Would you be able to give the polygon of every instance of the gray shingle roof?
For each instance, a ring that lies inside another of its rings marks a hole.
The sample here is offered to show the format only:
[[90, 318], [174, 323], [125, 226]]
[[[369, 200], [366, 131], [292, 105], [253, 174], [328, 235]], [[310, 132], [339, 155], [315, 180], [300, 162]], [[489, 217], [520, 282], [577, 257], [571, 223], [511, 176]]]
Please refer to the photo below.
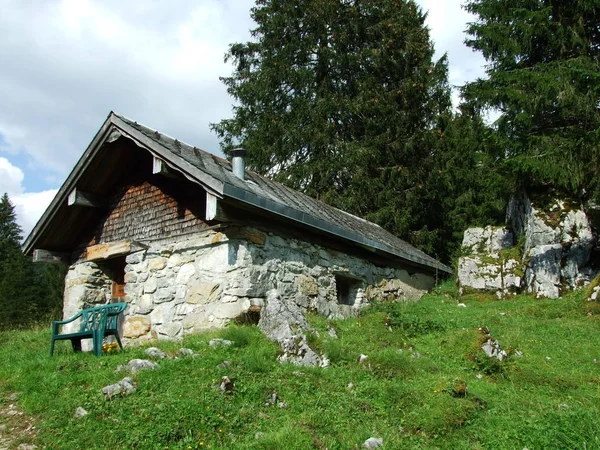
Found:
[[246, 180], [239, 179], [232, 172], [230, 162], [204, 151], [188, 145], [116, 114], [112, 114], [108, 117], [120, 129], [134, 138], [143, 138], [144, 144], [148, 146], [175, 168], [184, 172], [188, 178], [192, 178], [219, 196], [225, 198], [229, 197], [293, 220], [299, 223], [342, 238], [369, 249], [451, 274], [451, 269], [375, 224], [340, 210], [250, 171], [246, 171]]

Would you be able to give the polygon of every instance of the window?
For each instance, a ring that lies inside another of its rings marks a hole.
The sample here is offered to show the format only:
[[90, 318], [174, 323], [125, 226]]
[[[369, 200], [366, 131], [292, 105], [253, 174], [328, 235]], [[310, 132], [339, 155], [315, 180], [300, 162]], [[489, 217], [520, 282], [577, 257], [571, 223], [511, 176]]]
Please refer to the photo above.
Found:
[[337, 274], [335, 275], [336, 287], [337, 299], [339, 304], [354, 306], [358, 292], [362, 285], [361, 281], [357, 279], [342, 275]]

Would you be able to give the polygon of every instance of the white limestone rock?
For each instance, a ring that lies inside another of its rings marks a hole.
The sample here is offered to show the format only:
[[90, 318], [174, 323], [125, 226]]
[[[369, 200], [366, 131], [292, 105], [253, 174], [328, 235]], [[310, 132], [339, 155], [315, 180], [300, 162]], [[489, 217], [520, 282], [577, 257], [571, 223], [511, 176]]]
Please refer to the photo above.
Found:
[[560, 267], [562, 256], [562, 248], [561, 244], [553, 244], [549, 245], [541, 245], [533, 247], [529, 253], [529, 261], [526, 268], [525, 277], [528, 292], [535, 293], [537, 298], [545, 297], [548, 298], [558, 298], [561, 293]]
[[294, 302], [287, 302], [282, 300], [277, 290], [269, 290], [267, 294], [265, 305], [262, 310], [259, 322], [259, 327], [267, 337], [279, 343], [282, 349], [283, 353], [278, 359], [282, 362], [288, 362], [296, 365], [305, 366], [322, 366], [323, 360], [308, 344], [304, 331], [310, 329], [309, 325], [300, 308]]
[[587, 216], [581, 208], [575, 208], [566, 201], [556, 200], [547, 211], [543, 211], [532, 203], [527, 197], [522, 196], [511, 200], [507, 215], [516, 230], [522, 232], [525, 237], [523, 260], [528, 262], [525, 279], [527, 291], [535, 293], [537, 297], [557, 298], [564, 288], [573, 289], [589, 282], [594, 275], [593, 271], [587, 265], [597, 238], [594, 233]]
[[127, 371], [134, 374], [142, 370], [155, 370], [158, 366], [158, 364], [154, 362], [149, 360], [139, 359], [134, 359], [129, 361], [126, 365], [121, 365], [117, 367], [117, 371]]
[[501, 250], [511, 248], [514, 244], [514, 237], [512, 231], [503, 227], [496, 227], [488, 226], [484, 228], [470, 228], [465, 231], [462, 244], [462, 247], [474, 254], [496, 254]]
[[106, 400], [109, 400], [115, 397], [122, 397], [132, 394], [136, 389], [136, 385], [131, 378], [127, 377], [117, 383], [104, 387], [102, 390]]

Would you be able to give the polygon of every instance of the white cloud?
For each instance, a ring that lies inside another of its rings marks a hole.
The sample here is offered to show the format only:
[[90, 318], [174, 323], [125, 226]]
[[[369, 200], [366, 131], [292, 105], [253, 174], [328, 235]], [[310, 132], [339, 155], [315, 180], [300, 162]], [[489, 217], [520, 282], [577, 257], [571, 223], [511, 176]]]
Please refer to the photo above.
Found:
[[17, 223], [22, 227], [24, 237], [28, 234], [41, 216], [56, 194], [57, 189], [48, 190], [40, 192], [24, 192], [23, 183], [25, 177], [23, 171], [18, 167], [14, 165], [6, 158], [0, 156], [0, 195], [6, 193], [15, 208]]
[[[19, 0], [0, 0], [0, 29], [3, 37], [0, 41], [0, 99], [0, 152], [10, 157], [17, 155], [39, 174], [38, 180], [55, 180], [34, 189], [58, 186], [84, 151], [108, 113], [112, 110], [211, 152], [218, 152], [217, 138], [210, 132], [208, 124], [231, 116], [231, 99], [218, 78], [229, 74], [232, 68], [222, 61], [230, 43], [250, 40], [249, 30], [255, 26], [248, 14], [255, 0], [178, 0], [175, 6], [169, 1], [75, 0], [57, 0], [44, 2]], [[438, 57], [447, 52], [449, 57], [451, 85], [460, 85], [483, 74], [481, 57], [463, 45], [466, 22], [474, 19], [459, 7], [463, 0], [416, 0], [429, 13], [427, 21]], [[28, 231], [49, 202], [54, 190], [34, 192], [30, 185], [35, 178], [23, 176], [23, 171], [4, 158], [0, 158], [0, 190], [7, 191], [16, 205], [21, 225]]]
[[248, 13], [252, 0], [179, 0], [176, 8], [169, 2], [124, 2], [116, 0], [66, 0], [40, 3], [17, 0], [0, 0], [0, 28], [5, 39], [0, 40], [0, 60], [4, 62], [0, 75], [0, 97], [4, 100], [0, 113], [0, 133], [5, 139], [4, 151], [26, 153], [36, 166], [65, 176], [83, 151], [111, 109], [213, 152], [219, 151], [216, 138], [209, 130], [208, 123], [230, 116], [231, 100], [217, 77], [229, 74], [231, 68], [222, 61], [229, 43], [248, 39], [252, 23]]
[[50, 203], [58, 191], [57, 189], [46, 190], [46, 191], [30, 193], [23, 193], [10, 198], [15, 207], [18, 223], [21, 227], [23, 231], [23, 237], [26, 237], [35, 225]]
[[23, 188], [22, 183], [24, 179], [24, 173], [20, 168], [14, 165], [5, 157], [0, 157], [0, 195], [7, 193], [10, 198], [23, 192]]
[[[485, 61], [481, 54], [473, 51], [463, 43], [467, 36], [465, 32], [468, 22], [475, 22], [475, 17], [463, 9], [461, 5], [464, 1], [458, 0], [416, 0], [428, 14], [426, 22], [430, 30], [430, 37], [434, 44], [437, 58], [441, 57], [444, 53], [448, 53], [449, 65], [449, 81], [452, 86], [458, 87], [485, 75], [484, 68]], [[453, 93], [453, 100], [455, 107], [459, 101], [459, 92], [455, 89]]]

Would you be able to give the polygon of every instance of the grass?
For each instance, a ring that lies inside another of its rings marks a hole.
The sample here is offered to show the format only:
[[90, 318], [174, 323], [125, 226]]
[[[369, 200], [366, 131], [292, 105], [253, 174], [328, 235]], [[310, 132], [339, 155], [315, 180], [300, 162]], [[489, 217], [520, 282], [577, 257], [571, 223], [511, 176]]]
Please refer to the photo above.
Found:
[[[105, 401], [100, 389], [123, 378], [114, 368], [134, 358], [144, 358], [144, 348], [132, 348], [123, 353], [96, 358], [89, 354], [73, 354], [65, 343], [52, 359], [48, 355], [49, 329], [0, 333], [0, 407], [7, 404], [10, 393], [19, 392], [18, 404], [37, 425], [36, 443], [40, 448], [139, 449], [358, 449], [369, 436], [382, 437], [386, 448], [437, 449], [584, 449], [600, 448], [600, 367], [594, 360], [600, 358], [599, 312], [596, 304], [585, 303], [582, 291], [557, 300], [536, 300], [523, 296], [500, 301], [487, 296], [463, 296], [466, 308], [456, 307], [455, 290], [448, 284], [417, 303], [380, 303], [352, 319], [333, 322], [318, 316], [308, 317], [316, 332], [309, 335], [310, 344], [327, 354], [332, 363], [327, 369], [304, 368], [276, 363], [278, 348], [252, 326], [234, 326], [218, 332], [190, 336], [181, 343], [159, 343], [160, 348], [173, 355], [182, 346], [191, 348], [201, 356], [159, 361], [159, 370], [136, 373], [137, 391], [128, 397]], [[480, 350], [482, 332], [476, 329], [484, 326], [510, 355], [506, 361], [492, 363]], [[225, 374], [235, 381], [235, 394], [222, 395], [217, 383]], [[235, 341], [235, 346], [212, 349], [206, 343], [215, 336]], [[78, 405], [90, 413], [80, 420], [72, 417]], [[281, 408], [268, 402], [274, 392], [285, 407]], [[336, 329], [337, 340], [327, 334], [329, 327]], [[216, 367], [225, 360], [232, 362], [228, 368]], [[361, 353], [369, 357], [358, 363]], [[0, 415], [0, 424], [10, 419]]]

